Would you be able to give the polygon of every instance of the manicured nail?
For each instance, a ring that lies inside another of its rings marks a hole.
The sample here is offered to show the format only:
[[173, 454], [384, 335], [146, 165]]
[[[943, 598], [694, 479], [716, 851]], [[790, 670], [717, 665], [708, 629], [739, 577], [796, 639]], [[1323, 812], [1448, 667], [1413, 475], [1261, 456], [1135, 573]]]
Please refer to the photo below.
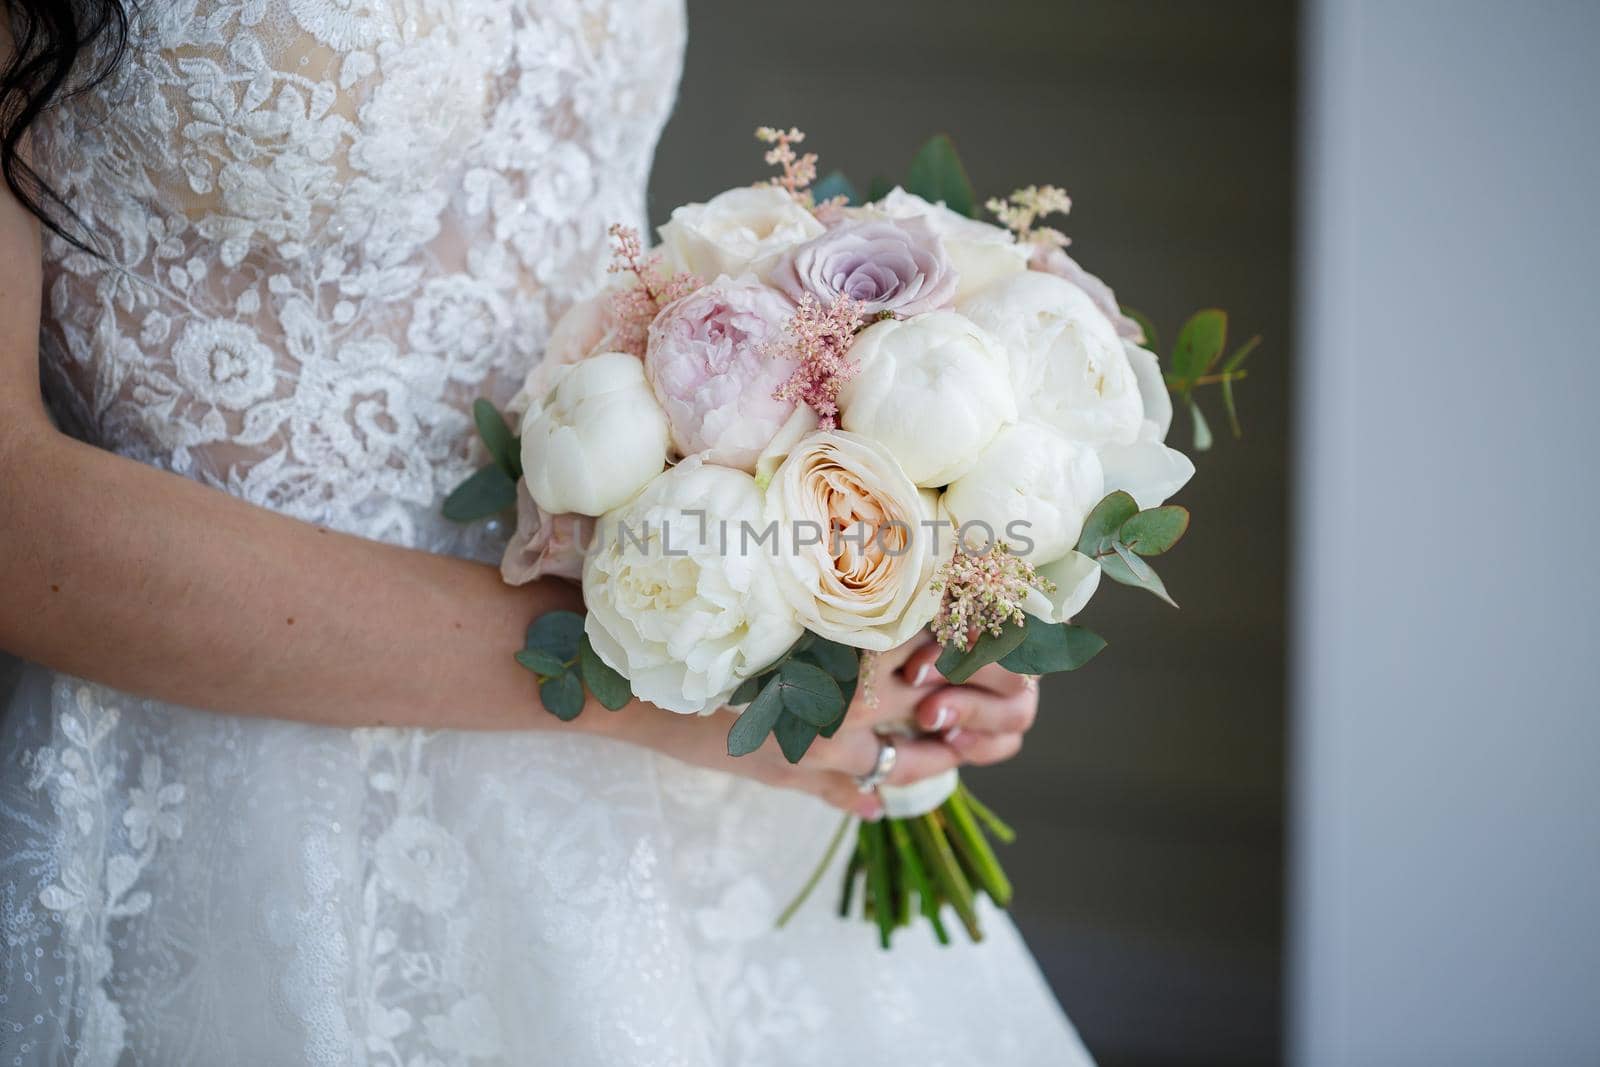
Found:
[[926, 680], [932, 669], [932, 664], [924, 662], [917, 670], [912, 680], [912, 686], [921, 686]]
[[964, 735], [961, 727], [957, 726], [952, 728], [943, 735], [943, 740], [947, 743], [953, 744]]
[[934, 720], [929, 729], [933, 732], [940, 732], [950, 720], [953, 714], [949, 706], [940, 706], [937, 710]]

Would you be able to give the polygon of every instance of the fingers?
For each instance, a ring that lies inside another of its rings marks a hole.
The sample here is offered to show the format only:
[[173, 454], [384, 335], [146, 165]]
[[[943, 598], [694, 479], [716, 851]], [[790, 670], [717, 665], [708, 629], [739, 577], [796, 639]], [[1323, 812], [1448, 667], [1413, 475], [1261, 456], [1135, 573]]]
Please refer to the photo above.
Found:
[[917, 704], [915, 720], [920, 728], [931, 733], [941, 733], [948, 737], [955, 731], [992, 734], [1023, 733], [1032, 726], [1037, 710], [1036, 694], [1024, 689], [1006, 697], [969, 686], [946, 686], [921, 698]]
[[969, 678], [965, 685], [984, 690], [1003, 696], [1009, 696], [1034, 689], [1038, 681], [1026, 675], [1013, 672], [997, 663], [992, 663], [981, 668]]
[[926, 739], [896, 738], [896, 759], [894, 767], [886, 782], [891, 785], [908, 785], [942, 773], [958, 766], [961, 762], [959, 754], [943, 741], [936, 739]]
[[884, 674], [898, 672], [914, 657], [925, 655], [929, 648], [933, 649], [932, 657], [936, 659], [939, 647], [930, 634], [924, 631], [912, 639], [894, 648], [879, 654], [877, 666], [879, 671]]
[[913, 688], [942, 683], [943, 679], [938, 673], [935, 664], [942, 650], [942, 646], [930, 640], [913, 651], [902, 664], [896, 679], [903, 684]]
[[875, 791], [862, 792], [852, 777], [838, 772], [821, 772], [812, 776], [808, 790], [835, 808], [868, 821], [876, 821], [883, 817], [883, 802]]
[[981, 766], [995, 764], [1011, 758], [1020, 751], [1023, 739], [1021, 733], [989, 734], [963, 731], [948, 739], [947, 745], [959, 755], [963, 763]]

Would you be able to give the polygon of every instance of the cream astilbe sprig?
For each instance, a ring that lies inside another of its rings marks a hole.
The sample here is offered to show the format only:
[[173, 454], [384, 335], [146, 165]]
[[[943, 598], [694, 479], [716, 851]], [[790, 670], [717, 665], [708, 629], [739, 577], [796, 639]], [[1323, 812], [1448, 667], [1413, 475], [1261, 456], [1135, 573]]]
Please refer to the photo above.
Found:
[[1071, 200], [1065, 190], [1052, 185], [1038, 186], [1031, 185], [1014, 191], [1008, 198], [992, 198], [986, 202], [986, 208], [997, 217], [1001, 224], [1016, 234], [1018, 240], [1023, 243], [1056, 248], [1064, 247], [1071, 242], [1060, 230], [1045, 226], [1035, 226], [1038, 221], [1053, 214], [1067, 214], [1071, 207]]
[[645, 254], [638, 230], [615, 223], [607, 231], [617, 244], [607, 272], [632, 274], [637, 283], [618, 290], [612, 295], [609, 310], [612, 348], [643, 358], [646, 350], [649, 326], [664, 306], [702, 286], [701, 279], [687, 272], [664, 274], [658, 256]]
[[997, 638], [1008, 624], [1024, 625], [1025, 616], [1021, 605], [1031, 590], [1048, 595], [1056, 590], [1054, 583], [1039, 575], [1031, 563], [1012, 554], [1006, 542], [998, 542], [982, 553], [969, 553], [959, 546], [950, 559], [941, 565], [935, 577], [933, 588], [944, 593], [931, 627], [936, 638], [943, 646], [969, 650], [979, 634], [986, 631]]

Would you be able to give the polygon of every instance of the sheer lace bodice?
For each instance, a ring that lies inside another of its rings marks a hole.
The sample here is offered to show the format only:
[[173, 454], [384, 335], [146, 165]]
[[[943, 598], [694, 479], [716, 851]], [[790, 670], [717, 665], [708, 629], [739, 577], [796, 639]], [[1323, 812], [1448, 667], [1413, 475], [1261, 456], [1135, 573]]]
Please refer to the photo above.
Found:
[[471, 432], [466, 410], [479, 394], [506, 399], [540, 351], [551, 320], [601, 282], [610, 222], [639, 224], [653, 144], [673, 95], [683, 34], [678, 0], [153, 0], [135, 20], [132, 47], [112, 81], [51, 114], [36, 137], [40, 164], [106, 249], [115, 267], [54, 241], [49, 252], [44, 363], [58, 410], [88, 439], [304, 518], [390, 540], [425, 543], [438, 494], [466, 473]]
[[[914, 933], [884, 957], [863, 924], [840, 922], [819, 896], [781, 933], [771, 923], [831, 834], [834, 816], [813, 799], [682, 766], [639, 749], [584, 737], [324, 728], [173, 707], [24, 665], [0, 726], [0, 1062], [24, 1065], [560, 1065], [1014, 1065], [1088, 1062], [1011, 926], [992, 914], [987, 944], [943, 950]], [[67, 428], [89, 441], [304, 519], [431, 551], [493, 554], [492, 528], [464, 537], [436, 516], [443, 493], [472, 468], [468, 406], [479, 395], [508, 400], [561, 310], [603, 283], [608, 223], [641, 221], [647, 164], [674, 90], [684, 32], [680, 0], [143, 0], [126, 60], [110, 81], [59, 106], [37, 130], [36, 161], [105, 247], [104, 260], [49, 242], [41, 360], [52, 405]]]

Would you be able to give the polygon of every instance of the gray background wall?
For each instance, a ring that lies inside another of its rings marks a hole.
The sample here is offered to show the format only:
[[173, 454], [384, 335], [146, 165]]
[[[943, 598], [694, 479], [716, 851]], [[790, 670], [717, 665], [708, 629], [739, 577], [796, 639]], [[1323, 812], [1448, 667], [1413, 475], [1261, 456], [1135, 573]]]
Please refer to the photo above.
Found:
[[1047, 681], [1044, 713], [1023, 754], [1007, 768], [971, 776], [981, 793], [1019, 824], [1023, 841], [1005, 857], [1020, 888], [1014, 912], [1060, 997], [1103, 1064], [1262, 1062], [1278, 1056], [1282, 873], [1287, 417], [1289, 376], [1295, 93], [1295, 7], [1281, 2], [826, 0], [790, 5], [733, 0], [689, 0], [690, 43], [679, 108], [662, 141], [652, 187], [655, 222], [676, 205], [763, 176], [754, 125], [801, 125], [828, 167], [843, 166], [863, 187], [873, 173], [899, 176], [922, 139], [942, 129], [955, 136], [982, 195], [1047, 181], [1067, 186], [1077, 205], [1067, 224], [1077, 255], [1171, 334], [1186, 313], [1211, 304], [1229, 309], [1240, 327], [1266, 335], [1255, 376], [1241, 388], [1247, 440], [1220, 439], [1181, 498], [1197, 516], [1192, 534], [1160, 567], [1182, 611], [1117, 586], [1104, 590], [1084, 618], [1113, 644], [1083, 672]]
[[1307, 18], [1309, 85], [1301, 430], [1296, 730], [1295, 1060], [1306, 1065], [1563, 1065], [1600, 1063], [1600, 669], [1600, 585], [1591, 544], [1600, 525], [1593, 430], [1600, 377], [1594, 318], [1600, 224], [1600, 5], [1589, 2], [1322, 0]]

